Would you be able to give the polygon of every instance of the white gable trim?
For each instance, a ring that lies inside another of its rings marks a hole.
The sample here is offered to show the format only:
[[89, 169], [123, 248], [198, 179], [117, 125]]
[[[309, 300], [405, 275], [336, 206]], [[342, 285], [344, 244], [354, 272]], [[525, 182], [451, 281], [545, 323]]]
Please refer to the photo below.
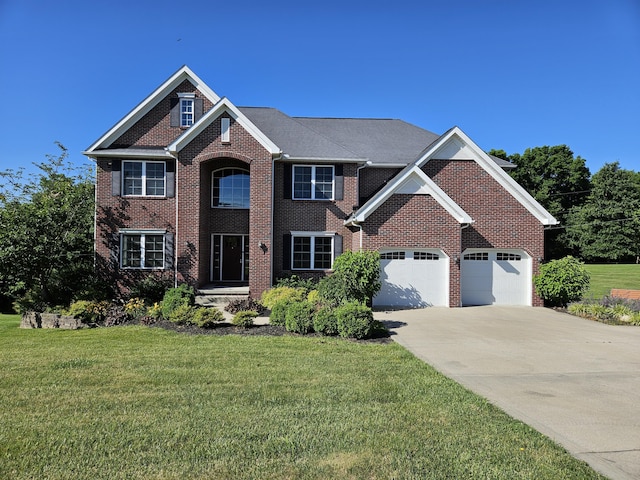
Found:
[[247, 131], [266, 149], [273, 155], [281, 153], [280, 149], [234, 105], [224, 96], [216, 105], [172, 143], [166, 149], [172, 153], [179, 152], [194, 139], [216, 119], [223, 113], [226, 112]]
[[462, 224], [468, 224], [473, 223], [473, 219], [457, 204], [416, 165], [410, 165], [401, 172], [397, 177], [353, 214], [345, 223], [350, 224], [362, 222], [394, 194], [399, 193], [404, 193], [430, 195], [455, 219]]
[[189, 80], [200, 92], [214, 104], [220, 100], [220, 97], [203, 82], [190, 68], [185, 65], [181, 68], [132, 110], [85, 151], [87, 155], [97, 149], [110, 147], [109, 146], [136, 122], [146, 114], [153, 108], [173, 90], [185, 80]]
[[500, 167], [457, 126], [448, 131], [422, 153], [415, 163], [421, 169], [430, 159], [457, 159], [474, 160], [533, 215], [544, 225], [555, 225], [559, 223], [554, 217]]

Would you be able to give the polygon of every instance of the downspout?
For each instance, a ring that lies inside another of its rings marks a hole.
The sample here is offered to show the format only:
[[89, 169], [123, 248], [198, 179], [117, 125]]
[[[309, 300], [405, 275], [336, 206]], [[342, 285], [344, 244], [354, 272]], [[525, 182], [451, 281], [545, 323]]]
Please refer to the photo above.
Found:
[[178, 246], [179, 244], [178, 239], [179, 213], [178, 190], [179, 192], [178, 183], [178, 169], [179, 163], [177, 156], [168, 150], [165, 151], [175, 160], [174, 177], [174, 183], [175, 181], [174, 190], [175, 214], [175, 225], [173, 258], [174, 288], [178, 288]]
[[[356, 174], [357, 189], [358, 199], [358, 204], [360, 201], [360, 197], [359, 193], [360, 185], [360, 171], [368, 166], [372, 165], [372, 161], [368, 160], [361, 166], [357, 167]], [[359, 251], [363, 251], [363, 231], [362, 227], [360, 223], [355, 221], [351, 224], [355, 227], [359, 229]]]

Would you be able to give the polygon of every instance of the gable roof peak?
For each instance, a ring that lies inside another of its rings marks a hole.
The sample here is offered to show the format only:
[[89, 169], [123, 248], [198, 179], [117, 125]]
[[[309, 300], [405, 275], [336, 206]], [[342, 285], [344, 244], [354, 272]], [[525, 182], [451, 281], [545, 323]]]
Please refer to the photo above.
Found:
[[109, 147], [115, 140], [153, 108], [173, 90], [179, 85], [186, 80], [188, 81], [207, 98], [214, 104], [220, 102], [220, 97], [186, 65], [183, 65], [157, 88], [87, 149], [84, 153], [90, 156], [91, 153], [98, 149]]

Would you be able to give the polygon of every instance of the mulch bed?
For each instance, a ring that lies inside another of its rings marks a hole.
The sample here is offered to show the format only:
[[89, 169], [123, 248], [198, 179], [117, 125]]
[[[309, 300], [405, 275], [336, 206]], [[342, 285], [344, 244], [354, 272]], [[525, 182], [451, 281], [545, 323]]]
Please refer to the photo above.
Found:
[[[192, 325], [178, 325], [166, 320], [160, 320], [148, 326], [155, 328], [159, 328], [189, 335], [219, 335], [262, 336], [289, 336], [324, 337], [320, 334], [315, 332], [305, 335], [289, 332], [283, 326], [265, 325], [257, 325], [247, 328], [238, 327], [230, 323], [223, 322], [210, 329], [202, 328]], [[386, 344], [393, 342], [388, 331], [380, 331], [372, 338], [361, 340], [349, 339], [354, 342]]]

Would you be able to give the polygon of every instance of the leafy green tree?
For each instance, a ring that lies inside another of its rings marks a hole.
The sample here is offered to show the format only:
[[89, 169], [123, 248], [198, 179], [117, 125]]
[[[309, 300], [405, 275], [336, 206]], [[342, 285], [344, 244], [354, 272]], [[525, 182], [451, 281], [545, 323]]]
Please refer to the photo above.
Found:
[[373, 297], [377, 294], [381, 287], [380, 276], [380, 256], [378, 251], [346, 251], [336, 258], [333, 265], [334, 274], [321, 280], [318, 288], [320, 296], [325, 303], [335, 306], [347, 301], [355, 300], [370, 305]]
[[[565, 145], [528, 148], [522, 155], [518, 154], [507, 155], [504, 150], [491, 150], [489, 154], [513, 162], [517, 167], [510, 171], [510, 175], [563, 225], [570, 210], [583, 203], [590, 188], [590, 172], [585, 164], [585, 160], [579, 156], [575, 157], [569, 147]], [[550, 258], [559, 258], [569, 253], [567, 246], [561, 237], [562, 230], [547, 230], [545, 257]]]
[[93, 276], [93, 235], [94, 191], [93, 180], [89, 170], [76, 167], [67, 161], [68, 153], [64, 146], [57, 142], [60, 152], [59, 156], [47, 155], [47, 161], [35, 164], [39, 172], [25, 179], [24, 169], [0, 171], [0, 278], [0, 292], [15, 299], [28, 300], [32, 307], [41, 308], [48, 306], [69, 304], [74, 294], [84, 288]]
[[640, 253], [640, 185], [637, 172], [619, 168], [618, 162], [605, 164], [592, 178], [592, 188], [584, 204], [573, 209], [567, 220], [566, 232], [564, 237], [569, 244], [579, 250], [581, 258], [587, 261], [609, 261], [618, 262], [635, 260]]

